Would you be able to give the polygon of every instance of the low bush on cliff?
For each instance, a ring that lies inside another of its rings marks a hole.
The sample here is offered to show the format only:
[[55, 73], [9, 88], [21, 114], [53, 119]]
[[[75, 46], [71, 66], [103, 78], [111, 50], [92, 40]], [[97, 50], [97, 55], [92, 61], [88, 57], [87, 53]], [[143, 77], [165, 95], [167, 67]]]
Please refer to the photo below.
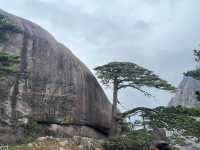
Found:
[[150, 132], [143, 130], [136, 130], [138, 131], [133, 131], [127, 134], [127, 135], [115, 137], [109, 138], [107, 142], [106, 142], [104, 146], [106, 150], [139, 150], [148, 149], [149, 146], [154, 138], [152, 134]]
[[16, 127], [23, 132], [22, 136], [19, 138], [18, 143], [23, 144], [25, 144], [33, 141], [37, 139], [38, 137], [43, 136], [45, 131], [46, 131], [43, 127], [42, 125], [31, 119], [30, 119], [27, 124], [18, 124]]
[[31, 135], [40, 133], [40, 131], [41, 133], [43, 129], [42, 126], [35, 121], [34, 120], [30, 120], [28, 124], [26, 126], [25, 124], [25, 129], [28, 131], [26, 132], [31, 134]]
[[19, 62], [19, 57], [17, 56], [2, 52], [0, 52], [0, 77], [5, 76], [12, 74], [15, 74], [17, 71], [17, 65]]

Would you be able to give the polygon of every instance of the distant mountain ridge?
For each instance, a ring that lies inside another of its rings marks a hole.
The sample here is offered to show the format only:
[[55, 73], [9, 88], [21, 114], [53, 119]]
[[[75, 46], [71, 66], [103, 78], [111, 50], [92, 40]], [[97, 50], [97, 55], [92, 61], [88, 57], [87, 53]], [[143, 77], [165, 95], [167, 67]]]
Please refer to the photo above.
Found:
[[200, 81], [195, 79], [191, 77], [187, 77], [185, 75], [177, 90], [176, 94], [171, 100], [169, 103], [169, 106], [179, 106], [179, 105], [184, 107], [191, 108], [195, 107], [200, 107], [200, 101], [197, 100], [196, 91], [200, 91]]

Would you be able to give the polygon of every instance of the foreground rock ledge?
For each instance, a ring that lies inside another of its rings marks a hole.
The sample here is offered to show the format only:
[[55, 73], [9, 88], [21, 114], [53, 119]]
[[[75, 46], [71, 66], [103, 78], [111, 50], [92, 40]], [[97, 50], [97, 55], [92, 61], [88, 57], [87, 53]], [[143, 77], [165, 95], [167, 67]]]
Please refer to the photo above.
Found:
[[21, 150], [58, 150], [104, 150], [103, 146], [102, 141], [98, 140], [93, 140], [95, 139], [90, 138], [75, 136], [71, 138], [59, 138], [45, 137], [41, 137], [39, 138], [35, 141], [31, 143], [23, 145], [15, 146], [9, 146], [10, 149]]

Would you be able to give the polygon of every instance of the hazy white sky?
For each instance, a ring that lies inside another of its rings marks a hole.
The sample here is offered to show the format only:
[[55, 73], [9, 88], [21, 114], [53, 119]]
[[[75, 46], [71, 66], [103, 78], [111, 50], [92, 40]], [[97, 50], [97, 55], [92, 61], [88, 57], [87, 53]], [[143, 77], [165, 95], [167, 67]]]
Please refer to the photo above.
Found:
[[[173, 84], [177, 86], [182, 79], [182, 73], [195, 67], [192, 54], [192, 50], [197, 47], [200, 42], [200, 36], [199, 32], [200, 24], [200, 8], [200, 0], [112, 0], [0, 0], [0, 7], [6, 11], [30, 20], [40, 25], [54, 35], [57, 40], [63, 43], [72, 50], [74, 54], [80, 58], [91, 70], [98, 65], [102, 65], [111, 61], [130, 61], [145, 66]], [[152, 90], [152, 94], [156, 96], [156, 99], [149, 99], [131, 88], [120, 92], [120, 100], [128, 107], [144, 106], [153, 107], [160, 105], [167, 105], [172, 95], [166, 92], [156, 90]], [[111, 100], [111, 90], [105, 89], [108, 96]]]

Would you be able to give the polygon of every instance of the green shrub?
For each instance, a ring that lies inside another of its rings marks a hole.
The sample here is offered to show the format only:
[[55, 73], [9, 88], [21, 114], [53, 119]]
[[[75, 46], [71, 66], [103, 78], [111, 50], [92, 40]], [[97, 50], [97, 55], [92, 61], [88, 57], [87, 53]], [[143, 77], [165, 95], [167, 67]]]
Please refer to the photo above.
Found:
[[25, 124], [25, 129], [26, 129], [28, 133], [33, 134], [33, 133], [36, 134], [41, 132], [42, 130], [42, 126], [35, 121], [33, 120], [29, 120], [28, 124], [26, 126]]
[[109, 138], [107, 142], [104, 145], [105, 149], [108, 150], [144, 150], [148, 149], [153, 139], [153, 135], [147, 131], [143, 130], [139, 130], [131, 132], [124, 136], [115, 137]]

